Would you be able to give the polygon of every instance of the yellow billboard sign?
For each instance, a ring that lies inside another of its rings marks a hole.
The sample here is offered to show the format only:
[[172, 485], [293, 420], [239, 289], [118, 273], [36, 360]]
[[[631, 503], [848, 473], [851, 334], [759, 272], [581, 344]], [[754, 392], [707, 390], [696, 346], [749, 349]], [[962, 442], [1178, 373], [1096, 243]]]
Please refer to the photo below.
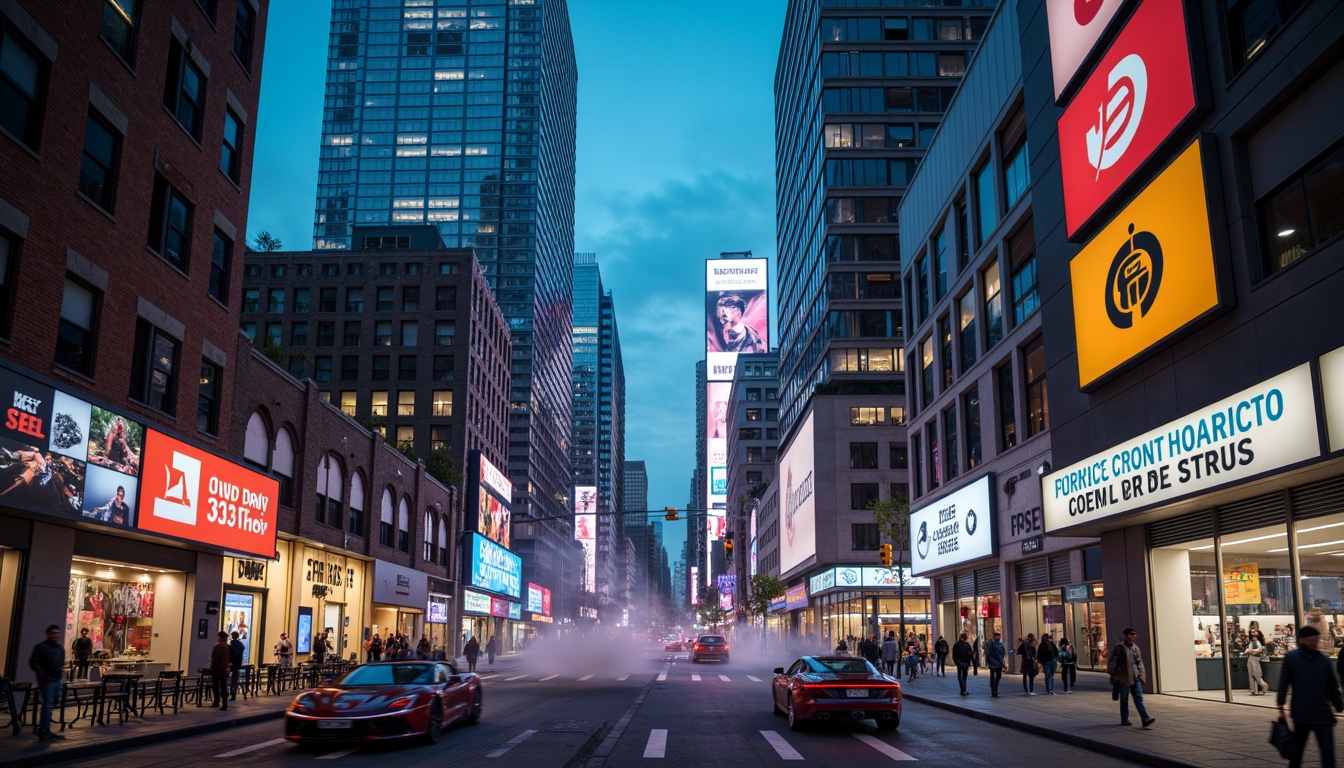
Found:
[[1224, 587], [1227, 605], [1237, 604], [1256, 605], [1261, 603], [1261, 590], [1257, 563], [1244, 563], [1224, 567]]
[[1211, 237], [1200, 141], [1193, 142], [1090, 241], [1070, 263], [1080, 386], [1087, 386], [1174, 333], [1219, 305], [1218, 284]]

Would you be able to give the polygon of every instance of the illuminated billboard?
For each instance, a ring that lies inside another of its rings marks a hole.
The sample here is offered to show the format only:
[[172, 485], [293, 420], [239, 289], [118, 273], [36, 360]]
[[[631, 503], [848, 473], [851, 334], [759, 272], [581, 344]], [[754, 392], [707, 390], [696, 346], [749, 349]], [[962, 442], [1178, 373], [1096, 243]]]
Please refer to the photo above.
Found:
[[[706, 412], [706, 509], [721, 520], [726, 506], [728, 480], [727, 473], [728, 415], [730, 408], [731, 382], [708, 382], [707, 387]], [[708, 524], [709, 536], [714, 540], [721, 538], [722, 522], [717, 524], [711, 519]]]
[[475, 530], [508, 550], [511, 543], [511, 516], [510, 511], [512, 486], [506, 475], [484, 458], [480, 451], [472, 451], [469, 455], [468, 509], [476, 511]]
[[814, 463], [813, 414], [810, 410], [788, 446], [779, 456], [779, 476], [785, 494], [781, 502], [781, 533], [779, 547], [779, 571], [782, 576], [815, 555], [816, 547], [816, 501], [814, 485]]
[[1046, 6], [1055, 96], [1058, 101], [1122, 4], [1124, 0], [1046, 0]]
[[597, 488], [592, 486], [576, 486], [574, 490], [574, 538], [581, 543], [584, 553], [584, 586], [587, 591], [596, 591], [595, 577], [596, 573], [596, 539], [598, 522], [596, 513], [597, 507]]
[[466, 550], [464, 561], [466, 581], [470, 586], [520, 599], [522, 595], [522, 561], [520, 557], [479, 533], [472, 532], [465, 535], [463, 545]]
[[764, 353], [769, 351], [769, 322], [767, 261], [763, 259], [718, 259], [706, 261], [706, 372], [709, 381], [732, 381], [736, 358], [739, 353]]
[[716, 577], [720, 609], [726, 611], [732, 611], [734, 606], [735, 593], [736, 589], [736, 574], [721, 574]]

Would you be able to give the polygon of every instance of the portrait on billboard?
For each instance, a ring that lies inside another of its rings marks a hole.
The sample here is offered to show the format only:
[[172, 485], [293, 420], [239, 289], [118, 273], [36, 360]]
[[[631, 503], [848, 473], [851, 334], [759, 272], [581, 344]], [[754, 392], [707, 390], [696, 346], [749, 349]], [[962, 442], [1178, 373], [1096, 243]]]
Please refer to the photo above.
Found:
[[93, 407], [89, 420], [88, 459], [90, 463], [127, 475], [139, 476], [144, 441], [144, 427], [139, 423], [98, 407]]
[[510, 511], [508, 506], [503, 503], [493, 494], [482, 488], [479, 494], [478, 527], [479, 532], [508, 549], [510, 543]]
[[736, 290], [732, 291], [712, 291], [707, 294], [707, 342], [706, 347], [708, 352], [754, 353], [768, 353], [768, 302], [765, 290]]
[[727, 439], [727, 422], [729, 410], [729, 401], [732, 386], [730, 382], [709, 382], [707, 386], [706, 427], [708, 439]]
[[85, 518], [122, 527], [134, 527], [137, 477], [122, 474], [97, 466], [88, 466], [82, 512]]
[[7, 438], [0, 438], [0, 504], [26, 506], [40, 511], [78, 515], [82, 513], [86, 466], [85, 462], [31, 445]]

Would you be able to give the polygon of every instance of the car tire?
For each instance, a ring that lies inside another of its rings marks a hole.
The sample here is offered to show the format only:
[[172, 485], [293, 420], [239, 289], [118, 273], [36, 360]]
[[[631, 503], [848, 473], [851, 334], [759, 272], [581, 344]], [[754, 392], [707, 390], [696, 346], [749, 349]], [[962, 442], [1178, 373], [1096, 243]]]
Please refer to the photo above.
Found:
[[790, 695], [787, 701], [787, 708], [786, 713], [790, 730], [795, 732], [803, 730], [803, 720], [797, 717], [792, 696]]
[[877, 728], [882, 731], [895, 731], [899, 726], [899, 719], [894, 719], [892, 720], [877, 720]]
[[442, 735], [443, 721], [442, 705], [436, 698], [431, 704], [428, 716], [428, 724], [423, 739], [426, 744], [432, 745], [438, 743]]
[[475, 725], [479, 723], [481, 719], [483, 706], [483, 691], [478, 689], [473, 699], [470, 711], [466, 719], [466, 725]]

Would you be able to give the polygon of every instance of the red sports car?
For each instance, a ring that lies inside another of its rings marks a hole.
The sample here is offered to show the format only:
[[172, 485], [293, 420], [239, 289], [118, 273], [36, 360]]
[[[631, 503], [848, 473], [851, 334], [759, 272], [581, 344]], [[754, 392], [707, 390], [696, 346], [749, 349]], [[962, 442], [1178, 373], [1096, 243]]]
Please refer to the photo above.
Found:
[[793, 663], [788, 669], [775, 668], [772, 684], [774, 712], [787, 714], [791, 730], [799, 730], [806, 721], [856, 720], [873, 719], [880, 730], [893, 730], [898, 727], [901, 713], [901, 689], [898, 681], [884, 675], [864, 659], [847, 656], [805, 656]]
[[369, 664], [355, 668], [329, 686], [300, 694], [288, 708], [285, 718], [285, 739], [296, 742], [361, 742], [419, 737], [428, 743], [437, 743], [445, 726], [460, 719], [472, 725], [480, 720], [483, 698], [481, 681], [475, 673], [461, 673], [451, 664], [443, 662], [413, 661]]

